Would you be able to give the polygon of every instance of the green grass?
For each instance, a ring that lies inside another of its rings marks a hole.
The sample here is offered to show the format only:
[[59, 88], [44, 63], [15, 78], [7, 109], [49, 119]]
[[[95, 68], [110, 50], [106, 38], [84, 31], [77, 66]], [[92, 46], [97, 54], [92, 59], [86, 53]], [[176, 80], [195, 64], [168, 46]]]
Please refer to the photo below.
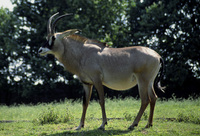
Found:
[[59, 135], [89, 135], [93, 136], [98, 135], [134, 135], [138, 136], [143, 135], [148, 135], [156, 136], [163, 135], [169, 136], [186, 135], [184, 136], [193, 135], [200, 135], [200, 98], [195, 100], [190, 99], [186, 100], [180, 100], [174, 99], [162, 101], [158, 100], [156, 105], [154, 117], [154, 126], [149, 129], [144, 129], [145, 125], [146, 125], [149, 113], [149, 106], [143, 116], [138, 126], [132, 131], [128, 131], [127, 129], [131, 124], [136, 116], [140, 106], [140, 100], [139, 100], [129, 98], [124, 100], [118, 99], [111, 100], [106, 98], [106, 111], [108, 119], [108, 124], [105, 128], [105, 131], [98, 130], [98, 128], [101, 124], [101, 112], [100, 105], [96, 101], [91, 102], [88, 108], [85, 124], [85, 128], [79, 131], [74, 130], [79, 124], [82, 111], [82, 105], [80, 101], [72, 102], [67, 100], [64, 102], [53, 103], [47, 104], [29, 105], [7, 106], [0, 106], [0, 136], [9, 135], [18, 136], [25, 135], [41, 135], [39, 136], [46, 135], [56, 136]]

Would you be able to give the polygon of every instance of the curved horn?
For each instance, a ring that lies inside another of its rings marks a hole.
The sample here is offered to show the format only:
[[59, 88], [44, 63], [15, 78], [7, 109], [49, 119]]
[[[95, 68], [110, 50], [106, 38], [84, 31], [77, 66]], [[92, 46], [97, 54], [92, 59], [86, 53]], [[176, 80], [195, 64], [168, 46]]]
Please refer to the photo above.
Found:
[[58, 14], [60, 13], [58, 12], [56, 13], [49, 18], [47, 25], [47, 34], [53, 34], [53, 32], [51, 28], [51, 23], [53, 18]]
[[57, 18], [56, 19], [52, 24], [52, 25], [51, 29], [52, 27], [52, 32], [54, 35], [55, 31], [55, 27], [57, 22], [64, 17], [70, 15], [72, 15], [72, 13], [68, 13], [63, 15], [62, 15]]

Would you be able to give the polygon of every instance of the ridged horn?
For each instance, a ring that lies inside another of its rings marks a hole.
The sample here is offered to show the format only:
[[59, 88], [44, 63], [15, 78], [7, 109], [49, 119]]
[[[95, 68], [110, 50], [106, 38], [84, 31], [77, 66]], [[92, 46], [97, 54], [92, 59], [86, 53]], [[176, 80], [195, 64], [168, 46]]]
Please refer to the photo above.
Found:
[[56, 13], [49, 18], [47, 25], [47, 34], [53, 34], [52, 27], [51, 23], [53, 18], [60, 13], [58, 12]]
[[72, 15], [72, 13], [69, 13], [62, 15], [55, 19], [55, 20], [52, 24], [51, 31], [52, 29], [52, 34], [56, 33], [55, 32], [55, 27], [57, 22], [64, 17], [70, 15]]

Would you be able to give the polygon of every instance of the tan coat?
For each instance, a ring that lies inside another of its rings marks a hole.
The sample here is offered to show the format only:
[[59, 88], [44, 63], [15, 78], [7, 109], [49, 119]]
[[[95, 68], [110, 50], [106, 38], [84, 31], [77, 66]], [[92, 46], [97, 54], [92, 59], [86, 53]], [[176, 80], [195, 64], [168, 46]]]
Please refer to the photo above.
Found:
[[[103, 85], [115, 90], [125, 90], [129, 89], [138, 84], [140, 97], [141, 97], [141, 106], [138, 114], [132, 125], [128, 129], [132, 129], [139, 124], [138, 123], [148, 104], [150, 103], [150, 111], [149, 120], [146, 127], [152, 126], [153, 119], [153, 115], [155, 104], [157, 97], [154, 90], [154, 81], [158, 73], [163, 62], [161, 56], [153, 50], [149, 48], [140, 46], [127, 47], [123, 48], [110, 48], [104, 43], [94, 40], [89, 39], [75, 34], [79, 30], [74, 29], [59, 33], [54, 33], [54, 31], [48, 26], [49, 31], [47, 43], [38, 50], [41, 55], [52, 54], [63, 64], [66, 70], [78, 76], [83, 85], [85, 92], [83, 106], [83, 111], [81, 120], [80, 124], [77, 129], [81, 129], [84, 125], [86, 111], [88, 106], [92, 91], [93, 85], [97, 90], [99, 95], [103, 121], [99, 129], [104, 129], [107, 123], [107, 119], [105, 110]], [[51, 23], [51, 19], [50, 17], [48, 25]], [[60, 19], [59, 16], [55, 22]]]

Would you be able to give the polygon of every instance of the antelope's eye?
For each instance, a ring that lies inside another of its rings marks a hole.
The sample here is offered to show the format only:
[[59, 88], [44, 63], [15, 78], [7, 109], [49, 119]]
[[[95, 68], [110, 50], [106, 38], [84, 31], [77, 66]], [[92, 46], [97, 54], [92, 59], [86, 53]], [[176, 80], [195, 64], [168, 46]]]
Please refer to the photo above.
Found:
[[56, 38], [54, 37], [56, 36], [52, 36], [52, 41], [54, 42]]

